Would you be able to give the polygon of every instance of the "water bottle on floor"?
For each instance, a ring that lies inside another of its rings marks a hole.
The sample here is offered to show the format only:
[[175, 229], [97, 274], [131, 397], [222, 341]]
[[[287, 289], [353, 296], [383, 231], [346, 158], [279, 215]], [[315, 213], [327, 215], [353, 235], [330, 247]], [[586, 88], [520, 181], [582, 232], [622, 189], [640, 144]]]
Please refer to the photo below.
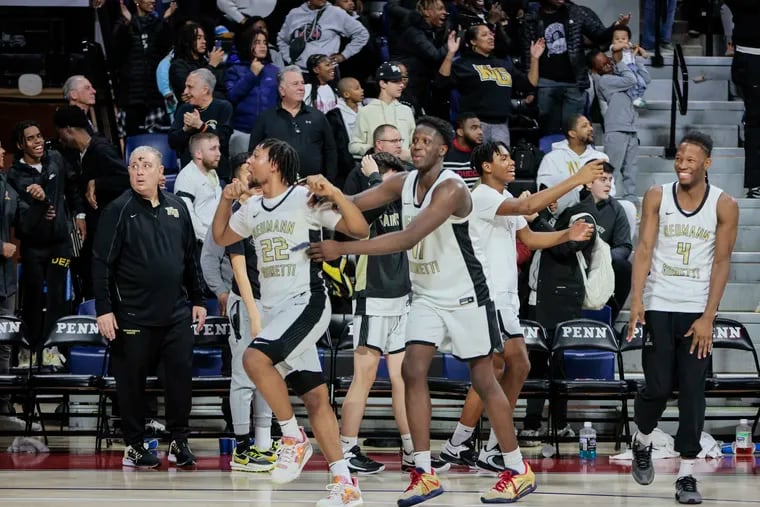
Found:
[[596, 459], [596, 432], [593, 428], [591, 422], [585, 422], [584, 427], [580, 430], [579, 449], [579, 457], [582, 459]]
[[735, 455], [752, 455], [754, 451], [754, 446], [752, 440], [752, 431], [747, 419], [741, 419], [739, 425], [737, 425], [735, 435]]

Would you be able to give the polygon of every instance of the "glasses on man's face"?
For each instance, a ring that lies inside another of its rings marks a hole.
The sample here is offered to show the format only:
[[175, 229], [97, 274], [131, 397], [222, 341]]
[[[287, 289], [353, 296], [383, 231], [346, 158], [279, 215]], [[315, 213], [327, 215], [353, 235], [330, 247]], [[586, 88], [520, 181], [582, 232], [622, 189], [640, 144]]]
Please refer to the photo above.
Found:
[[296, 134], [300, 134], [301, 133], [300, 126], [293, 120], [291, 120], [291, 123], [293, 127]]
[[379, 139], [380, 141], [395, 144], [400, 144], [404, 141], [403, 140], [402, 138], [397, 138], [393, 139]]

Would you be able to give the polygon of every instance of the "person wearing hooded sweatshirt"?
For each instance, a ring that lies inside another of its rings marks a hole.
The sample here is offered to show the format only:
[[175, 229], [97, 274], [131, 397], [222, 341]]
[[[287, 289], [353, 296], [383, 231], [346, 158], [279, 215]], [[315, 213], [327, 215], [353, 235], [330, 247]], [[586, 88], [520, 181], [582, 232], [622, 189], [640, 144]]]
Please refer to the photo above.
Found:
[[401, 95], [405, 86], [403, 82], [401, 69], [396, 62], [385, 62], [378, 69], [376, 73], [376, 80], [380, 88], [380, 92], [377, 99], [371, 101], [358, 111], [355, 126], [351, 138], [349, 150], [354, 156], [359, 157], [364, 155], [368, 149], [372, 147], [372, 135], [377, 127], [384, 124], [394, 125], [400, 133], [400, 137], [391, 141], [402, 143], [402, 151], [399, 157], [405, 160], [410, 160], [409, 146], [415, 129], [415, 120], [411, 109], [407, 106], [400, 103], [398, 99]]
[[[552, 150], [544, 156], [538, 169], [536, 181], [538, 188], [554, 186], [578, 170], [590, 160], [599, 159], [609, 162], [609, 157], [604, 153], [596, 150], [593, 146], [593, 127], [590, 121], [583, 115], [575, 115], [567, 120], [563, 128], [565, 133], [566, 139], [552, 145]], [[573, 191], [565, 195], [558, 200], [558, 206], [554, 216], [559, 216], [566, 208], [579, 202], [581, 188], [579, 187]]]
[[[307, 62], [312, 54], [328, 54], [335, 64], [340, 64], [358, 53], [369, 41], [369, 33], [363, 25], [343, 10], [330, 4], [325, 0], [308, 0], [301, 5], [291, 10], [286, 17], [277, 39], [278, 47], [286, 63], [298, 65], [304, 72], [308, 71]], [[349, 38], [350, 42], [340, 52], [341, 37]], [[299, 46], [304, 49], [300, 52], [295, 48]]]
[[439, 68], [438, 85], [446, 87], [454, 87], [460, 94], [460, 110], [471, 112], [477, 115], [482, 124], [484, 141], [502, 141], [509, 146], [510, 142], [509, 127], [507, 121], [510, 113], [513, 86], [530, 92], [538, 84], [539, 68], [539, 60], [545, 48], [545, 43], [542, 38], [531, 43], [531, 59], [530, 70], [527, 76], [513, 66], [509, 60], [493, 57], [495, 38], [489, 27], [483, 23], [468, 27], [464, 36], [465, 48], [460, 58], [453, 60], [461, 43], [454, 32], [450, 33], [447, 44], [448, 54]]

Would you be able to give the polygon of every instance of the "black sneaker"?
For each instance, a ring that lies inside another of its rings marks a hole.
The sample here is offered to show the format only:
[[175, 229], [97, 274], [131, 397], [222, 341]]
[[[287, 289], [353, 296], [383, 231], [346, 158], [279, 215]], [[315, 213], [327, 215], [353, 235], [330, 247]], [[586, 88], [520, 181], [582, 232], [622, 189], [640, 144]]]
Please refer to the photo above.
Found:
[[153, 455], [144, 445], [141, 444], [134, 446], [129, 445], [125, 447], [122, 462], [122, 466], [127, 466], [141, 468], [155, 468], [159, 466], [161, 462], [157, 456]]
[[191, 466], [196, 463], [196, 458], [189, 448], [187, 441], [179, 441], [173, 440], [169, 447], [168, 460], [180, 467]]
[[676, 480], [676, 488], [675, 499], [682, 504], [702, 504], [702, 498], [697, 489], [697, 481], [692, 475], [680, 477]]
[[448, 439], [444, 445], [440, 454], [440, 459], [453, 465], [462, 465], [470, 467], [474, 467], [477, 460], [477, 454], [475, 448], [475, 438], [474, 435], [460, 445], [453, 445], [451, 439]]
[[634, 435], [632, 446], [633, 461], [632, 462], [632, 475], [635, 481], [641, 485], [648, 485], [653, 482], [655, 474], [651, 458], [652, 450], [652, 445], [645, 446], [639, 442]]
[[350, 450], [343, 452], [343, 458], [347, 461], [349, 470], [362, 475], [368, 475], [381, 472], [385, 469], [385, 465], [370, 458], [362, 453], [359, 446], [355, 445]]
[[[438, 474], [448, 471], [451, 467], [450, 463], [432, 455], [431, 458], [431, 468]], [[414, 462], [413, 454], [408, 454], [402, 450], [402, 459], [401, 472], [410, 472], [416, 469]]]

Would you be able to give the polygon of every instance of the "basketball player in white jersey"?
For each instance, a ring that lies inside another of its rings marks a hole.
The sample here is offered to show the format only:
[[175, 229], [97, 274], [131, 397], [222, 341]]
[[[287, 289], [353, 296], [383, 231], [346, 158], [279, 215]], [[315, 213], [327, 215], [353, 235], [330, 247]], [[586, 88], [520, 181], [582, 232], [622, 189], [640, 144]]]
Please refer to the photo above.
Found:
[[[245, 369], [276, 415], [283, 433], [272, 480], [277, 483], [287, 483], [297, 478], [312, 453], [312, 448], [302, 428], [298, 427], [288, 395], [288, 385], [304, 401], [316, 439], [329, 464], [334, 480], [328, 497], [317, 502], [318, 507], [356, 506], [362, 503], [361, 492], [350, 474], [340, 446], [337, 421], [329, 403], [316, 346], [317, 342], [327, 329], [331, 314], [326, 288], [321, 276], [321, 264], [311, 262], [305, 251], [308, 243], [320, 239], [322, 227], [336, 230], [351, 237], [366, 237], [369, 227], [359, 209], [321, 175], [311, 176], [307, 179], [308, 189], [296, 185], [299, 165], [297, 152], [282, 140], [266, 139], [256, 147], [249, 161], [252, 179], [261, 187], [262, 195], [249, 197], [239, 210], [232, 214], [232, 202], [249, 192], [247, 183], [236, 181], [225, 187], [213, 224], [214, 240], [221, 245], [229, 245], [249, 236], [253, 237], [258, 266], [261, 295], [261, 328], [245, 352], [243, 362]], [[325, 205], [309, 206], [310, 193], [328, 201]], [[255, 303], [246, 300], [246, 307], [255, 311]], [[241, 296], [250, 297], [250, 292], [245, 291]]]
[[650, 188], [644, 196], [638, 244], [633, 264], [630, 317], [627, 340], [632, 341], [637, 323], [645, 325], [642, 358], [645, 381], [635, 400], [634, 417], [638, 430], [633, 439], [632, 475], [638, 484], [647, 485], [654, 480], [651, 433], [656, 427], [676, 382], [678, 386], [679, 425], [675, 440], [675, 450], [681, 453], [681, 463], [676, 482], [676, 499], [683, 504], [697, 504], [703, 502], [692, 473], [694, 461], [701, 449], [700, 440], [705, 414], [704, 384], [712, 347], [713, 324], [729, 275], [730, 259], [737, 235], [738, 208], [734, 198], [706, 182], [707, 171], [711, 164], [712, 138], [700, 132], [691, 132], [682, 139], [675, 158], [676, 182]]
[[415, 505], [443, 493], [443, 488], [431, 465], [429, 434], [431, 408], [427, 379], [430, 363], [438, 347], [469, 363], [472, 385], [483, 400], [503, 451], [505, 464], [510, 470], [501, 474], [497, 483], [482, 497], [491, 501], [513, 501], [535, 490], [535, 477], [517, 447], [509, 402], [494, 377], [491, 354], [502, 345], [488, 279], [488, 266], [478, 237], [470, 221], [474, 218], [471, 196], [464, 181], [452, 171], [442, 170], [443, 159], [453, 138], [451, 127], [439, 118], [425, 117], [418, 120], [411, 146], [412, 162], [417, 170], [389, 178], [379, 185], [352, 198], [360, 209], [374, 209], [401, 198], [404, 229], [369, 240], [340, 243], [329, 241], [311, 245], [310, 253], [315, 260], [332, 259], [347, 253], [375, 255], [408, 250], [413, 297], [406, 332], [406, 354], [401, 368], [405, 383], [407, 414], [415, 450], [414, 459], [416, 468], [411, 472], [411, 483], [398, 500], [399, 507]]
[[[532, 232], [523, 216], [539, 211], [580, 185], [592, 182], [597, 176], [603, 165], [601, 160], [590, 162], [573, 175], [560, 183], [523, 199], [515, 199], [504, 187], [515, 179], [515, 164], [504, 142], [489, 142], [478, 146], [472, 151], [472, 165], [480, 177], [481, 184], [472, 191], [472, 196], [475, 218], [472, 222], [483, 242], [484, 251], [489, 262], [493, 293], [501, 335], [504, 341], [503, 355], [494, 355], [494, 367], [511, 407], [515, 407], [521, 388], [531, 368], [519, 318], [518, 280], [516, 238], [532, 249], [545, 249], [569, 241], [587, 241], [593, 233], [593, 226], [580, 220], [564, 231], [550, 232]], [[475, 390], [471, 389], [467, 396], [457, 427], [442, 449], [441, 458], [452, 463], [477, 467], [501, 473], [505, 467], [495, 431], [491, 431], [488, 442], [476, 458], [474, 447], [474, 428], [483, 413], [483, 403]]]

